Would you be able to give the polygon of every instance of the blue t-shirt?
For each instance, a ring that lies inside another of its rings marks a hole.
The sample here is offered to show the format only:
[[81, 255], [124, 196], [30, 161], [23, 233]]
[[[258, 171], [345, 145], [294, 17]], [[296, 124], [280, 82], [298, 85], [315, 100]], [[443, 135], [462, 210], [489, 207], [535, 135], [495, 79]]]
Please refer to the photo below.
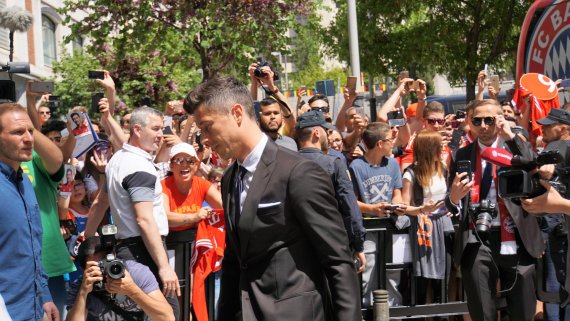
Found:
[[350, 165], [350, 169], [353, 176], [353, 182], [355, 186], [355, 194], [360, 201], [367, 204], [374, 204], [382, 202], [392, 202], [393, 194], [394, 189], [398, 189], [402, 188], [402, 178], [399, 166], [396, 160], [392, 158], [384, 157], [379, 166], [369, 164], [363, 156], [354, 160]]

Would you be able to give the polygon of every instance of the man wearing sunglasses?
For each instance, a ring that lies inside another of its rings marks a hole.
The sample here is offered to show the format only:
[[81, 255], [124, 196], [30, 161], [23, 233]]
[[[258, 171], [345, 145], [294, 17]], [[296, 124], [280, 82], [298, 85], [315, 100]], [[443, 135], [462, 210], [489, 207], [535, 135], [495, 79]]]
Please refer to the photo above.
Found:
[[[423, 116], [420, 118], [422, 125], [422, 129], [428, 129], [442, 133], [445, 129], [446, 124], [444, 106], [440, 103], [436, 101], [432, 101], [421, 110]], [[401, 159], [401, 167], [402, 171], [413, 163], [413, 145], [416, 134], [414, 133], [407, 144], [404, 148], [405, 155]], [[450, 159], [451, 151], [447, 145], [448, 141], [445, 136], [442, 140], [444, 146], [442, 149], [441, 158], [448, 166]]]
[[317, 94], [315, 95], [309, 99], [308, 103], [311, 109], [311, 111], [319, 111], [323, 113], [327, 122], [332, 123], [332, 117], [330, 113], [330, 108], [327, 96], [326, 96], [322, 94]]
[[[496, 319], [496, 310], [495, 301], [497, 290], [497, 283], [499, 279], [502, 292], [507, 298], [507, 309], [512, 320], [534, 320], [536, 298], [534, 281], [535, 275], [535, 259], [542, 255], [544, 244], [541, 238], [540, 230], [535, 217], [526, 214], [521, 207], [506, 199], [502, 199], [497, 193], [497, 166], [485, 161], [480, 155], [487, 147], [527, 150], [531, 150], [530, 144], [523, 141], [511, 131], [510, 124], [505, 120], [499, 103], [495, 100], [488, 99], [474, 102], [470, 126], [477, 135], [477, 140], [457, 151], [456, 158], [451, 164], [449, 181], [450, 193], [446, 199], [447, 208], [453, 213], [461, 213], [454, 248], [454, 262], [460, 265], [470, 314], [474, 321]], [[487, 236], [473, 229], [478, 215], [465, 214], [463, 210], [485, 198], [495, 204], [498, 212], [493, 218]], [[467, 172], [458, 173], [458, 161], [469, 161], [471, 175]]]

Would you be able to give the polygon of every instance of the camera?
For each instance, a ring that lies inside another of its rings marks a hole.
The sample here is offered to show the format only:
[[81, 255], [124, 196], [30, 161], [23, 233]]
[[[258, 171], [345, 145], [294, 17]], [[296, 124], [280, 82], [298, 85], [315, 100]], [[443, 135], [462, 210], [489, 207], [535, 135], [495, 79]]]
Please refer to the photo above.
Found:
[[279, 76], [278, 75], [269, 64], [266, 60], [262, 58], [258, 58], [257, 65], [254, 71], [254, 73], [255, 77], [260, 78], [264, 77], [265, 75], [265, 73], [261, 68], [266, 66], [271, 68], [270, 69], [274, 72], [273, 80], [275, 81], [279, 80]]
[[100, 235], [101, 245], [101, 249], [105, 251], [105, 258], [99, 261], [98, 265], [102, 273], [103, 280], [94, 284], [94, 291], [105, 291], [105, 285], [106, 277], [108, 276], [113, 279], [119, 279], [124, 277], [126, 267], [124, 261], [116, 258], [115, 255], [116, 240], [115, 236], [117, 233], [117, 226], [109, 224], [102, 227]]
[[116, 259], [114, 254], [107, 254], [105, 259], [98, 262], [98, 265], [102, 272], [104, 280], [106, 276], [108, 276], [113, 279], [119, 279], [124, 277], [126, 268], [124, 263], [121, 259]]
[[58, 108], [62, 106], [62, 102], [59, 96], [50, 95], [47, 103], [48, 107], [52, 113], [54, 113], [56, 112]]
[[[535, 156], [523, 155], [521, 153], [514, 155], [511, 161], [511, 167], [503, 171], [499, 172], [498, 183], [498, 190], [499, 194], [502, 198], [514, 200], [515, 204], [520, 203], [520, 198], [533, 198], [544, 193], [545, 189], [540, 183], [540, 176], [536, 173], [531, 175], [530, 171], [545, 164], [561, 164], [565, 162], [566, 148], [566, 142], [561, 141], [549, 144], [546, 149]], [[562, 196], [566, 195], [567, 188], [566, 183], [569, 177], [564, 167], [557, 166], [551, 183]]]
[[478, 203], [473, 203], [469, 204], [468, 211], [469, 215], [475, 223], [475, 230], [478, 236], [483, 240], [487, 238], [489, 229], [491, 228], [492, 220], [496, 217], [497, 213], [496, 204], [487, 199], [483, 199]]

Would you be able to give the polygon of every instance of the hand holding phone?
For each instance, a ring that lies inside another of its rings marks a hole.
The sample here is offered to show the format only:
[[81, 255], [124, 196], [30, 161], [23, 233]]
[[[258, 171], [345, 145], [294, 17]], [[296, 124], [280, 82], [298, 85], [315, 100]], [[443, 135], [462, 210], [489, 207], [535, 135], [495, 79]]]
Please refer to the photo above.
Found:
[[94, 113], [98, 113], [100, 112], [99, 107], [99, 102], [103, 97], [104, 99], [104, 93], [93, 93], [91, 99], [92, 97], [92, 101], [91, 106]]
[[97, 71], [89, 70], [88, 73], [88, 78], [91, 79], [99, 79], [104, 80], [104, 72], [102, 71]]
[[166, 126], [163, 130], [163, 134], [166, 135], [172, 135], [174, 134], [171, 127], [170, 126]]
[[468, 160], [461, 160], [457, 161], [457, 173], [468, 173], [467, 177], [468, 181], [471, 181], [472, 176], [471, 178], [472, 173], [471, 168], [471, 162]]
[[349, 76], [348, 78], [347, 76], [347, 83], [346, 87], [348, 88], [349, 92], [351, 95], [355, 93], [356, 93], [357, 77], [353, 76]]
[[54, 89], [54, 83], [50, 81], [34, 81], [36, 82], [31, 82], [30, 86], [30, 90], [33, 92], [38, 93], [52, 93]]

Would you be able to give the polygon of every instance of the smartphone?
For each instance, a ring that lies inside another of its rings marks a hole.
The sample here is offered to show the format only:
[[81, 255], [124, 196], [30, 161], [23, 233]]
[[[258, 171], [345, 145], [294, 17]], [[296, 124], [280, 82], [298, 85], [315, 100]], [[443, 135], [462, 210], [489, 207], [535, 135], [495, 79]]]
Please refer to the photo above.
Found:
[[565, 79], [567, 80], [562, 80], [560, 84], [559, 85], [560, 88], [566, 88], [570, 87], [570, 79]]
[[464, 110], [460, 109], [456, 111], [455, 118], [457, 120], [461, 119], [465, 119], [466, 115], [466, 112]]
[[197, 132], [195, 138], [195, 142], [198, 146], [198, 148], [197, 152], [201, 152], [203, 150], [203, 146], [201, 142], [201, 133], [199, 132]]
[[487, 73], [488, 69], [488, 64], [486, 64], [485, 63], [484, 68], [485, 73]]
[[91, 79], [99, 79], [103, 80], [104, 78], [104, 72], [102, 71], [97, 71], [89, 70], [88, 73], [88, 78]]
[[68, 219], [64, 220], [60, 220], [60, 226], [68, 229], [71, 234], [76, 235], [78, 234], [76, 224], [74, 223], [72, 219]]
[[392, 212], [393, 212], [403, 204], [392, 204], [388, 206], [387, 205], [386, 209]]
[[170, 126], [166, 126], [165, 128], [164, 126], [163, 133], [165, 135], [172, 135], [174, 134], [171, 127]]
[[94, 113], [98, 113], [100, 112], [99, 107], [99, 102], [103, 97], [104, 99], [104, 93], [93, 93], [91, 99], [91, 106]]
[[355, 110], [357, 115], [358, 115], [364, 120], [366, 115], [365, 112], [365, 111], [364, 107], [356, 107], [355, 105]]
[[499, 76], [497, 75], [492, 75], [490, 79], [490, 85], [494, 88], [496, 93], [498, 94], [500, 91], [500, 85]]
[[99, 141], [98, 141], [95, 147], [95, 150], [98, 155], [106, 155], [108, 151], [110, 144], [107, 140], [101, 140]]
[[394, 119], [389, 119], [388, 122], [390, 127], [401, 127], [405, 125], [406, 124], [406, 120], [402, 118], [396, 118]]
[[346, 87], [347, 87], [350, 93], [354, 93], [356, 92], [357, 78], [356, 76], [348, 76], [347, 79], [347, 83]]
[[457, 172], [460, 173], [464, 173], [464, 172], [468, 173], [467, 177], [469, 182], [470, 181], [471, 181], [472, 172], [471, 171], [471, 162], [468, 160], [459, 160], [461, 161], [457, 161]]
[[413, 81], [409, 86], [409, 90], [412, 91], [419, 91], [419, 81], [415, 80], [417, 81]]
[[453, 150], [455, 150], [458, 148], [459, 148], [462, 136], [465, 134], [463, 130], [462, 130], [457, 129], [453, 130], [450, 142], [448, 143], [448, 147]]
[[54, 89], [54, 83], [50, 81], [42, 81], [38, 82], [32, 82], [30, 86], [30, 88], [32, 92], [41, 93], [52, 93]]

